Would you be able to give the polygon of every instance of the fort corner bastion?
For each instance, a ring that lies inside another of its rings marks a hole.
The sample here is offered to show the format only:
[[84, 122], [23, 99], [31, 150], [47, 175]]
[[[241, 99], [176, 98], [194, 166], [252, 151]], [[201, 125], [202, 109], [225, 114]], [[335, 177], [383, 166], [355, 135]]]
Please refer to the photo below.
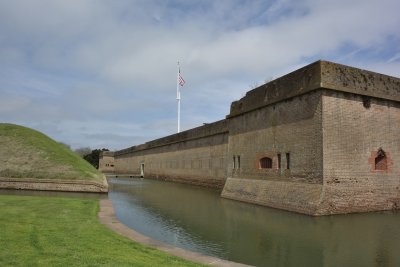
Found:
[[396, 209], [400, 209], [400, 79], [326, 61], [318, 61], [249, 91], [243, 98], [231, 104], [230, 112], [226, 119], [115, 152], [107, 154], [107, 160], [113, 159], [113, 172], [135, 174], [150, 178], [175, 181], [220, 188], [222, 197], [311, 215], [323, 215]]

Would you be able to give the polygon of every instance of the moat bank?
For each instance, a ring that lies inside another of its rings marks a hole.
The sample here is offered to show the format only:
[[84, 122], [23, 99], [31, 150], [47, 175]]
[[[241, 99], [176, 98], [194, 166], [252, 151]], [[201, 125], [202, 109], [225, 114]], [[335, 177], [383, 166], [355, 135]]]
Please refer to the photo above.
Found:
[[170, 244], [228, 260], [259, 266], [400, 266], [400, 256], [397, 252], [400, 248], [400, 229], [398, 225], [400, 218], [400, 212], [382, 212], [336, 216], [312, 217], [220, 198], [217, 191], [181, 184], [143, 179], [131, 179], [110, 179], [110, 188], [109, 197], [112, 201], [119, 220], [128, 226], [146, 235]]
[[108, 187], [107, 182], [105, 177], [103, 184], [95, 181], [79, 180], [52, 179], [46, 179], [24, 178], [6, 178], [0, 177], [0, 189], [23, 190], [46, 191], [74, 192], [91, 193], [108, 193]]

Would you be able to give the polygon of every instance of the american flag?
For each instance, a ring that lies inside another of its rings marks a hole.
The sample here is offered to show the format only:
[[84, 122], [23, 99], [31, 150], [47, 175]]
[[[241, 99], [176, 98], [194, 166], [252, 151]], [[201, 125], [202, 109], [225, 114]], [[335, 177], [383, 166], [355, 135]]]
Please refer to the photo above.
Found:
[[180, 70], [179, 71], [179, 76], [178, 74], [179, 79], [178, 77], [179, 83], [179, 85], [182, 86], [185, 84], [185, 81], [181, 75]]

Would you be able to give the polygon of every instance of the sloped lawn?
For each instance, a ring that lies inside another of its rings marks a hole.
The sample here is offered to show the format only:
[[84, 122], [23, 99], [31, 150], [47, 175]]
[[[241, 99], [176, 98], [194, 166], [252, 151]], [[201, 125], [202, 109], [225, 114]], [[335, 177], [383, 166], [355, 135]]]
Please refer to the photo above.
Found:
[[98, 221], [99, 200], [52, 197], [18, 196], [0, 195], [0, 266], [201, 266], [167, 254], [157, 250], [143, 246], [113, 232]]

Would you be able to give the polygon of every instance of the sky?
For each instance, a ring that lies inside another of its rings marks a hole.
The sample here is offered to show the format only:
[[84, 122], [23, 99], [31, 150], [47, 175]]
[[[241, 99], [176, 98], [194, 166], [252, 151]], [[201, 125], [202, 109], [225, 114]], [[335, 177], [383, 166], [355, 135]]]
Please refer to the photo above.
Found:
[[70, 145], [72, 149], [84, 147], [118, 150], [176, 133], [177, 129], [177, 110], [176, 91], [177, 61], [181, 62], [181, 73], [186, 82], [181, 89], [181, 129], [186, 130], [225, 118], [229, 111], [231, 102], [240, 99], [248, 90], [320, 59], [400, 77], [400, 1], [396, 0], [217, 0], [175, 0], [171, 1], [135, 0], [0, 0], [0, 122], [19, 124], [41, 131], [57, 141]]

